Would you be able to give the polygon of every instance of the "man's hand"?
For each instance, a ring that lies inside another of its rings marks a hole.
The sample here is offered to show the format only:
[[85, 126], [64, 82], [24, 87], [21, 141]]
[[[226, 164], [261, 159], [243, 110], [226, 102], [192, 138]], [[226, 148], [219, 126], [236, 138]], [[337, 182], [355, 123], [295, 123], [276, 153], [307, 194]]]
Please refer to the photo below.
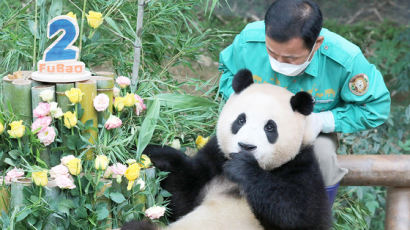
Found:
[[334, 131], [335, 126], [334, 119], [333, 115], [331, 111], [325, 111], [327, 112], [314, 113], [310, 114], [306, 119], [305, 133], [304, 136], [303, 143], [306, 144], [313, 144], [313, 143], [320, 132], [326, 133], [330, 133]]

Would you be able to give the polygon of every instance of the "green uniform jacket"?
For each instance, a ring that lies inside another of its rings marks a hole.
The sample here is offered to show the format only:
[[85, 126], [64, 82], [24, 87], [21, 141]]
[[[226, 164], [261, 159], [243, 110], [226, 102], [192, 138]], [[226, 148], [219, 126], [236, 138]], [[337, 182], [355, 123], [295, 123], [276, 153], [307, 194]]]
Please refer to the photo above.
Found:
[[270, 83], [284, 87], [294, 93], [305, 91], [310, 92], [315, 99], [314, 112], [331, 111], [335, 121], [335, 132], [351, 133], [379, 126], [387, 119], [390, 111], [390, 95], [382, 76], [375, 66], [367, 61], [359, 47], [353, 44], [342, 37], [324, 28], [319, 35], [324, 36], [324, 42], [314, 56], [311, 62], [303, 74], [292, 77], [286, 76], [273, 71], [270, 65], [265, 43], [265, 25], [263, 21], [258, 21], [247, 25], [243, 31], [235, 38], [234, 42], [220, 53], [220, 64], [219, 69], [222, 73], [220, 81], [220, 91], [226, 100], [233, 93], [232, 82], [234, 74], [242, 68], [246, 68], [252, 71], [255, 83]]

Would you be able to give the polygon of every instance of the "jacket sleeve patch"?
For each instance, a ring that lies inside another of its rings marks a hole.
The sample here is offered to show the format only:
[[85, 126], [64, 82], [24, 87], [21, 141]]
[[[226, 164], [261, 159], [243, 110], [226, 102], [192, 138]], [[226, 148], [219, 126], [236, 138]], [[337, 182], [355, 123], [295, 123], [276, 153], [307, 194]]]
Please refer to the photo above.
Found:
[[358, 74], [356, 75], [350, 79], [349, 84], [349, 88], [351, 92], [355, 95], [360, 96], [365, 94], [368, 90], [369, 83], [368, 76], [365, 74]]

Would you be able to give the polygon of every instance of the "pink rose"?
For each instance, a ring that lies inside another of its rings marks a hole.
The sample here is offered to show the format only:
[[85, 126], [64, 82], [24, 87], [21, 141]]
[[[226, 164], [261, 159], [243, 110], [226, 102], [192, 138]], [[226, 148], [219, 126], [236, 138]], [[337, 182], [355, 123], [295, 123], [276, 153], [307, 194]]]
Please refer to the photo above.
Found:
[[50, 112], [50, 104], [48, 103], [40, 102], [37, 106], [33, 111], [33, 116], [37, 118], [43, 117], [48, 115]]
[[120, 176], [124, 175], [127, 168], [128, 167], [123, 164], [119, 163], [116, 163], [111, 166], [110, 165], [111, 169], [111, 170], [114, 175], [122, 175]]
[[76, 186], [72, 177], [70, 176], [72, 175], [58, 175], [55, 179], [56, 185], [61, 189], [72, 189], [76, 188]]
[[50, 172], [50, 177], [52, 178], [56, 178], [60, 176], [69, 176], [69, 171], [67, 167], [61, 164], [56, 166], [55, 166], [50, 169], [49, 174]]
[[66, 166], [68, 162], [75, 158], [75, 156], [71, 155], [67, 155], [69, 156], [65, 156], [60, 159], [61, 163], [61, 164]]
[[46, 146], [47, 146], [54, 142], [55, 137], [56, 135], [55, 131], [53, 127], [48, 127], [43, 130], [42, 130], [38, 133], [38, 137], [41, 143], [42, 143]]
[[13, 180], [20, 178], [24, 176], [24, 172], [23, 169], [14, 168], [8, 172], [7, 173], [5, 177], [5, 182], [6, 184], [10, 184]]
[[165, 207], [155, 206], [148, 208], [145, 212], [145, 214], [148, 218], [153, 219], [157, 219], [164, 215], [165, 211]]
[[106, 94], [100, 93], [102, 94], [99, 94], [94, 98], [93, 103], [95, 109], [100, 112], [105, 111], [109, 105], [109, 98]]
[[40, 117], [38, 118], [32, 123], [31, 128], [32, 132], [34, 132], [39, 129], [41, 130], [38, 132], [43, 132], [51, 123], [52, 122], [52, 118], [49, 116], [43, 116], [45, 117]]
[[116, 79], [116, 83], [122, 88], [124, 88], [130, 85], [130, 83], [131, 83], [129, 78], [127, 77], [121, 76]]
[[139, 95], [135, 94], [134, 95], [134, 96], [136, 100], [136, 105], [135, 103], [136, 108], [135, 111], [137, 116], [139, 116], [142, 111], [146, 109], [146, 105], [145, 105], [143, 100]]
[[104, 126], [108, 130], [120, 127], [122, 124], [122, 120], [117, 117], [113, 115], [111, 115], [106, 122]]

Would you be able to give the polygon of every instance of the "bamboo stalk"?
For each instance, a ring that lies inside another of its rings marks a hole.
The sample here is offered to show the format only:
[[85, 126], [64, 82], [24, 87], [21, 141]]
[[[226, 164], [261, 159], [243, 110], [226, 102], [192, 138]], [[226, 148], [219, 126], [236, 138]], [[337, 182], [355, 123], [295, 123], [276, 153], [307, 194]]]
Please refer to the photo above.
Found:
[[[107, 108], [110, 113], [112, 113], [113, 107], [113, 95], [114, 79], [109, 77], [96, 76], [92, 76], [91, 79], [96, 80], [97, 84], [97, 94], [103, 93], [107, 95], [109, 99], [109, 104], [108, 108]], [[109, 113], [105, 112], [98, 112], [98, 122], [99, 124], [103, 124], [103, 119], [107, 120], [109, 116]]]
[[[109, 199], [104, 196], [105, 190], [111, 187], [112, 187], [112, 181], [104, 179], [103, 179], [99, 182], [104, 184], [101, 189], [97, 192], [96, 197], [97, 197], [96, 201], [97, 205], [99, 203], [104, 203], [107, 205], [107, 209], [110, 210], [111, 210], [111, 203], [110, 199]], [[112, 220], [111, 222], [112, 217], [112, 213], [110, 212], [108, 217], [107, 220], [108, 221], [99, 221], [98, 225], [100, 226], [104, 225], [106, 226], [106, 230], [108, 230], [112, 229]]]
[[31, 179], [27, 178], [20, 178], [11, 182], [11, 198], [10, 203], [11, 201], [10, 210], [20, 207], [24, 205], [24, 195], [23, 191], [24, 187], [33, 185], [32, 184]]
[[[55, 86], [53, 85], [40, 85], [32, 87], [31, 91], [32, 97], [32, 110], [33, 110], [37, 107], [40, 102], [44, 102], [43, 101], [40, 96], [40, 95], [43, 91], [50, 90], [52, 91], [54, 96], [53, 97], [52, 101], [55, 101]], [[33, 120], [34, 122], [34, 118], [33, 116]]]
[[114, 72], [106, 71], [98, 71], [94, 73], [96, 74], [94, 75], [99, 76], [112, 78], [114, 79], [116, 75]]
[[137, 19], [136, 32], [136, 36], [134, 46], [134, 59], [132, 76], [131, 85], [131, 91], [134, 92], [136, 91], [138, 79], [138, 74], [141, 56], [141, 51], [142, 45], [141, 38], [142, 32], [143, 18], [144, 12], [145, 0], [138, 0], [138, 8]]
[[10, 187], [5, 184], [4, 181], [3, 177], [0, 177], [0, 217], [2, 212], [3, 211], [7, 213], [9, 208], [10, 202]]
[[60, 83], [56, 84], [56, 94], [58, 105], [62, 110], [64, 112], [65, 112], [69, 111], [71, 104], [71, 103], [68, 98], [65, 94], [65, 91], [70, 90], [70, 89], [75, 87], [74, 84], [75, 83]]
[[[58, 199], [59, 191], [60, 191], [56, 184], [55, 180], [49, 180], [48, 184], [47, 185], [47, 189], [45, 189], [45, 194], [44, 199], [49, 202], [53, 200]], [[51, 215], [43, 228], [43, 230], [53, 230], [58, 228], [58, 224], [59, 220], [54, 216]]]
[[9, 104], [11, 106], [12, 112], [25, 122], [26, 126], [27, 125], [31, 124], [32, 119], [31, 100], [31, 81], [23, 79], [16, 79], [11, 82], [11, 84], [7, 83], [3, 85], [3, 101], [6, 112], [8, 109]]
[[6, 97], [4, 96], [7, 90], [6, 89], [6, 88], [10, 88], [12, 84], [13, 79], [10, 79], [9, 76], [4, 76], [2, 79], [2, 90], [1, 101], [3, 106], [3, 110], [7, 111], [8, 110], [8, 106], [6, 102]]
[[[84, 111], [83, 115], [80, 119], [82, 123], [84, 123], [89, 120], [93, 120], [93, 127], [97, 129], [98, 125], [98, 115], [93, 105], [93, 100], [97, 93], [97, 85], [95, 80], [86, 80], [88, 81], [76, 82], [76, 87], [80, 89], [84, 94], [84, 95], [81, 102], [80, 103]], [[89, 130], [88, 132], [91, 136], [89, 140], [93, 145], [97, 139], [97, 132], [94, 130]], [[89, 149], [86, 154], [86, 159], [88, 160], [92, 160], [93, 158], [93, 150]]]

